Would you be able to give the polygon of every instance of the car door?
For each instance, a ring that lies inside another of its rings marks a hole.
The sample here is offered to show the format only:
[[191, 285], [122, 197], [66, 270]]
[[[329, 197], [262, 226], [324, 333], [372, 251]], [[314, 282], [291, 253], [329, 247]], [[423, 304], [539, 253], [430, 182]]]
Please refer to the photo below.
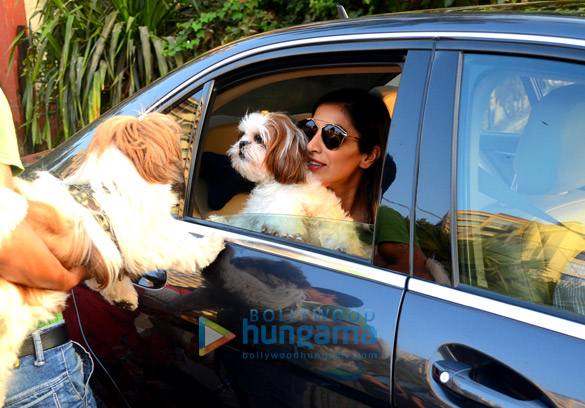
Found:
[[[210, 367], [219, 381], [228, 385], [235, 401], [242, 406], [302, 406], [351, 404], [376, 405], [388, 403], [390, 388], [390, 360], [394, 335], [394, 328], [405, 277], [372, 268], [366, 259], [298, 243], [297, 237], [278, 238], [230, 225], [229, 219], [237, 214], [251, 186], [246, 187], [232, 169], [225, 153], [237, 139], [239, 121], [246, 112], [259, 110], [284, 111], [297, 120], [309, 116], [314, 99], [331, 89], [356, 86], [383, 91], [393, 79], [402, 81], [405, 54], [401, 51], [366, 60], [356, 66], [351, 55], [337, 55], [335, 65], [322, 63], [328, 58], [313, 59], [310, 71], [301, 60], [295, 62], [303, 69], [279, 69], [281, 61], [248, 66], [215, 80], [209, 87], [210, 102], [202, 116], [206, 119], [198, 127], [189, 176], [190, 187], [185, 204], [185, 221], [193, 224], [194, 231], [212, 229], [229, 239], [226, 249], [213, 264], [204, 271], [202, 282], [177, 282], [170, 273], [167, 286], [189, 291], [173, 302], [173, 308], [185, 319], [197, 325], [189, 331], [200, 350], [200, 364]], [[209, 332], [201, 326], [231, 332], [234, 338], [217, 348], [206, 339]], [[364, 338], [365, 327], [371, 327], [372, 339]], [[276, 215], [284, 220], [291, 216]]]
[[546, 46], [476, 43], [459, 41], [445, 45], [438, 43], [427, 94], [421, 140], [414, 233], [425, 255], [453, 268], [453, 282], [442, 285], [413, 277], [408, 281], [397, 331], [393, 384], [394, 406], [499, 406], [503, 407], [584, 406], [582, 361], [585, 357], [585, 330], [582, 305], [583, 193], [585, 179], [582, 167], [585, 69], [582, 51], [560, 41]]
[[[152, 273], [142, 284], [137, 312], [125, 312], [108, 305], [99, 295], [80, 286], [72, 295], [77, 314], [68, 318], [79, 322], [80, 328], [71, 334], [85, 341], [101, 367], [92, 386], [112, 401], [114, 391], [122, 394], [122, 404], [134, 405], [185, 406], [194, 403], [216, 406], [389, 406], [391, 399], [391, 366], [398, 313], [406, 281], [404, 270], [374, 265], [376, 246], [372, 244], [365, 258], [299, 242], [295, 237], [276, 237], [230, 225], [228, 219], [239, 211], [251, 186], [235, 176], [225, 154], [228, 147], [237, 140], [237, 122], [249, 110], [285, 111], [297, 120], [310, 115], [313, 102], [325, 91], [346, 87], [360, 87], [387, 98], [389, 109], [400, 113], [392, 123], [391, 134], [396, 133], [400, 168], [413, 169], [416, 158], [418, 126], [431, 53], [428, 41], [419, 43], [421, 50], [409, 51], [407, 42], [393, 41], [385, 45], [356, 42], [332, 45], [325, 42], [295, 49], [272, 47], [269, 54], [235, 61], [231, 66], [198, 79], [156, 108], [175, 117], [184, 129], [183, 145], [187, 191], [176, 212], [194, 234], [217, 233], [226, 239], [226, 247], [215, 262], [199, 274], [181, 274], [171, 270]], [[413, 192], [412, 171], [399, 172], [402, 189], [392, 197], [401, 206], [412, 208]], [[372, 241], [374, 225], [360, 225], [366, 240]]]

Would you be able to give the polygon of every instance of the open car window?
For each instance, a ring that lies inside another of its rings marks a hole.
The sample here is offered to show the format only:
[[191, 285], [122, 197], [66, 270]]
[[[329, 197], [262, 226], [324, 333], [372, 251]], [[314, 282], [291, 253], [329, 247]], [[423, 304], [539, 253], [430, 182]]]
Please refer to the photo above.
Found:
[[[392, 113], [402, 69], [402, 58], [394, 56], [397, 61], [381, 65], [313, 68], [253, 75], [248, 79], [217, 80], [210, 105], [208, 106], [197, 151], [192, 175], [191, 206], [187, 214], [193, 217], [233, 226], [297, 242], [339, 251], [351, 255], [367, 258], [371, 257], [371, 237], [373, 226], [332, 219], [317, 219], [290, 214], [239, 214], [255, 185], [238, 174], [232, 167], [227, 151], [239, 138], [238, 123], [247, 113], [264, 110], [285, 113], [295, 122], [311, 116], [313, 106], [320, 96], [333, 90], [352, 87], [362, 88], [382, 98]], [[313, 236], [283, 236], [270, 226], [280, 223], [291, 224], [298, 223], [314, 229], [317, 222], [319, 230], [351, 229], [361, 240], [361, 249], [352, 250], [350, 246], [342, 249], [325, 243], [325, 238]]]

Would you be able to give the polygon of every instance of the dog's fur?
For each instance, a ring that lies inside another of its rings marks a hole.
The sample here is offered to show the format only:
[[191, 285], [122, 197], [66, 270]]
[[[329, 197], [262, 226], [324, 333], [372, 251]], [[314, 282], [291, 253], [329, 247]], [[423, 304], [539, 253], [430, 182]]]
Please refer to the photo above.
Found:
[[[230, 224], [253, 230], [302, 240], [315, 245], [355, 255], [364, 256], [365, 252], [350, 217], [342, 208], [340, 200], [333, 192], [324, 187], [308, 169], [307, 164], [308, 155], [306, 138], [302, 131], [283, 113], [254, 112], [246, 115], [239, 124], [239, 129], [243, 136], [227, 151], [235, 170], [245, 178], [256, 183], [240, 214], [247, 214], [243, 217], [234, 217]], [[288, 217], [270, 216], [271, 215], [288, 215]], [[341, 220], [345, 222], [336, 222], [331, 220]]]
[[[19, 223], [24, 220], [32, 227], [65, 268], [87, 267], [91, 277], [87, 285], [100, 291], [110, 303], [132, 310], [136, 309], [138, 297], [131, 281], [149, 271], [163, 269], [192, 273], [212, 262], [225, 245], [215, 234], [199, 239], [188, 233], [183, 223], [174, 219], [170, 214], [179, 197], [173, 187], [184, 186], [180, 141], [180, 126], [164, 114], [152, 113], [138, 118], [127, 116], [112, 117], [99, 126], [87, 150], [78, 155], [67, 178], [60, 180], [43, 171], [33, 182], [15, 178], [15, 192], [0, 186], [0, 249], [3, 240], [9, 237]], [[43, 321], [48, 321], [64, 308], [67, 294], [60, 292], [19, 286], [0, 279], [0, 407], [4, 401], [6, 382], [16, 362], [19, 349], [27, 334]], [[78, 203], [68, 191], [71, 185], [88, 185], [99, 208], [89, 209]], [[97, 210], [107, 217], [112, 237], [104, 231], [93, 215]]]

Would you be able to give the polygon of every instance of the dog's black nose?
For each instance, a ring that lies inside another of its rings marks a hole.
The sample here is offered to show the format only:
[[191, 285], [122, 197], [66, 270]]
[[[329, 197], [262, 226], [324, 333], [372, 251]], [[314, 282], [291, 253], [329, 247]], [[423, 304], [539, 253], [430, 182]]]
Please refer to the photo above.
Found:
[[246, 146], [250, 144], [250, 142], [241, 140], [239, 143], [239, 155], [241, 159], [243, 159], [245, 158], [245, 154], [244, 149]]

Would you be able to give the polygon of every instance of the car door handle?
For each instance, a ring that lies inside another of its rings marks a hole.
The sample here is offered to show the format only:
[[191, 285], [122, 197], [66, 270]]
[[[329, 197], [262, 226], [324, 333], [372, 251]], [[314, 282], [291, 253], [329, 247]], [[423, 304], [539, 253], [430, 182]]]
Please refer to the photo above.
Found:
[[144, 274], [139, 280], [134, 282], [137, 285], [149, 289], [159, 289], [163, 288], [166, 284], [167, 280], [167, 272], [164, 270], [157, 270], [155, 271], [151, 271]]
[[443, 387], [462, 397], [466, 398], [482, 405], [495, 408], [542, 408], [549, 406], [538, 400], [520, 400], [506, 395], [475, 381], [472, 377], [473, 366], [461, 362], [444, 360], [433, 363], [432, 375], [434, 380]]

